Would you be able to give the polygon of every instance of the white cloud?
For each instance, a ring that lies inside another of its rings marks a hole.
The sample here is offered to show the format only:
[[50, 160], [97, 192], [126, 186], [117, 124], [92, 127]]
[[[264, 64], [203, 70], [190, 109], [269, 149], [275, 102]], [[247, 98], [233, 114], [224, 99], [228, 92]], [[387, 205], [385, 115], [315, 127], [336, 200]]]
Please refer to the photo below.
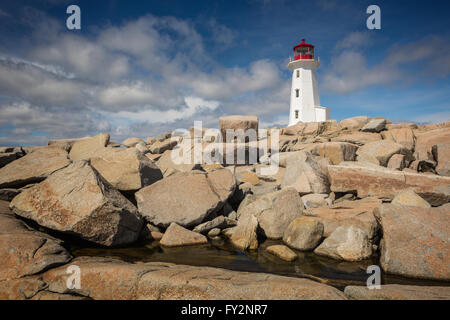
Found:
[[[358, 51], [358, 46], [367, 45], [362, 35], [358, 33], [352, 33], [341, 43], [335, 48], [343, 50], [334, 56], [331, 62], [331, 67], [328, 69], [323, 78], [323, 87], [327, 90], [341, 94], [348, 94], [372, 86], [405, 83], [418, 80], [417, 75], [426, 76], [431, 74], [445, 77], [450, 74], [450, 45], [439, 37], [435, 37], [401, 45], [397, 44], [388, 49], [383, 59], [369, 68], [364, 54]], [[409, 66], [414, 71], [409, 71], [405, 66]]]
[[364, 32], [352, 32], [342, 39], [343, 40], [338, 41], [335, 47], [336, 50], [348, 49], [349, 48], [353, 50], [357, 49], [355, 48], [360, 48], [368, 46], [371, 44], [372, 38], [371, 34], [368, 30]]
[[[171, 17], [158, 17], [147, 15], [135, 20], [98, 29], [93, 33], [69, 33], [60, 27], [55, 20], [38, 11], [28, 10], [24, 17], [25, 21], [39, 21], [30, 34], [22, 40], [30, 43], [21, 56], [5, 52], [0, 53], [0, 97], [12, 102], [0, 104], [0, 125], [16, 127], [3, 134], [9, 135], [10, 141], [25, 141], [27, 133], [30, 142], [43, 141], [47, 138], [84, 136], [108, 130], [114, 139], [120, 140], [128, 135], [150, 136], [175, 127], [192, 125], [194, 120], [203, 120], [205, 126], [217, 126], [219, 116], [232, 113], [259, 114], [268, 119], [282, 108], [288, 108], [287, 95], [280, 95], [279, 91], [285, 93], [286, 81], [282, 81], [280, 67], [272, 61], [264, 59], [252, 62], [246, 67], [225, 68], [214, 59], [214, 54], [204, 49], [204, 41], [191, 22]], [[223, 47], [232, 46], [237, 36], [236, 32], [214, 21], [209, 22], [216, 44]]]

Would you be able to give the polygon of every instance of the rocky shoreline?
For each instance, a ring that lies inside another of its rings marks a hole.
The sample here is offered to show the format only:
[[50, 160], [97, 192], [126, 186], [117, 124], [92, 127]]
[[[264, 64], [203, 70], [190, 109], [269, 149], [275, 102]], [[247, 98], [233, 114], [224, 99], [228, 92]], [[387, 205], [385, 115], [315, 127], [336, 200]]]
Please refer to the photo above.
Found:
[[[379, 256], [378, 264], [385, 273], [408, 278], [447, 282], [450, 278], [449, 240], [450, 230], [450, 123], [419, 126], [415, 124], [393, 124], [382, 118], [355, 117], [337, 122], [300, 123], [280, 130], [278, 140], [280, 153], [258, 152], [258, 163], [247, 163], [253, 144], [274, 143], [270, 137], [236, 143], [235, 151], [242, 149], [247, 156], [245, 164], [236, 165], [236, 157], [230, 165], [204, 163], [174, 163], [173, 154], [182, 143], [192, 144], [196, 138], [192, 128], [188, 137], [176, 137], [168, 133], [145, 140], [130, 138], [120, 143], [109, 142], [109, 135], [102, 133], [94, 137], [50, 141], [46, 147], [1, 147], [0, 155], [0, 299], [446, 299], [450, 299], [450, 286], [419, 286], [387, 284], [376, 290], [348, 285], [343, 292], [329, 285], [311, 279], [159, 262], [130, 263], [107, 257], [73, 257], [67, 248], [71, 238], [107, 248], [132, 246], [135, 242], [152, 243], [165, 247], [196, 246], [220, 239], [226, 241], [238, 251], [255, 251], [266, 239], [277, 240], [278, 244], [265, 247], [266, 253], [284, 263], [298, 259], [298, 252], [310, 252], [321, 257], [351, 263]], [[257, 117], [232, 116], [220, 119], [220, 133], [231, 129], [258, 130]], [[82, 288], [68, 289], [66, 269], [73, 264], [81, 269]], [[279, 157], [279, 167], [275, 175], [263, 175], [264, 169], [270, 167], [275, 156]], [[202, 130], [200, 134], [200, 145], [207, 147], [213, 144]], [[225, 159], [225, 151], [218, 158]]]

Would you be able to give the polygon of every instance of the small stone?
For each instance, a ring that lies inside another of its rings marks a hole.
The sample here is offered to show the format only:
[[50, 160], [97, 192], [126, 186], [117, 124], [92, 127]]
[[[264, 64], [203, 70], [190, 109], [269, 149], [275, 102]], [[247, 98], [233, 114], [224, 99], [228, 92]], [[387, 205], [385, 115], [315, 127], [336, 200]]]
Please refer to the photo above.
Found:
[[296, 260], [297, 258], [297, 254], [286, 246], [282, 245], [273, 245], [266, 248], [266, 251], [278, 257], [283, 260], [290, 262]]
[[122, 146], [123, 145], [127, 147], [134, 147], [138, 144], [140, 144], [140, 143], [145, 145], [145, 143], [142, 139], [135, 137], [131, 137], [133, 138], [129, 138], [122, 142]]
[[221, 231], [222, 230], [218, 228], [215, 228], [211, 229], [208, 233], [208, 237], [213, 238], [220, 235]]
[[414, 192], [413, 190], [409, 189], [410, 190], [405, 190], [396, 195], [394, 199], [392, 200], [392, 204], [404, 206], [411, 206], [425, 208], [430, 208], [431, 206], [430, 204]]
[[194, 245], [204, 244], [208, 242], [206, 237], [196, 232], [191, 231], [180, 226], [175, 223], [171, 223], [164, 234], [160, 242], [161, 245], [169, 247], [181, 246]]

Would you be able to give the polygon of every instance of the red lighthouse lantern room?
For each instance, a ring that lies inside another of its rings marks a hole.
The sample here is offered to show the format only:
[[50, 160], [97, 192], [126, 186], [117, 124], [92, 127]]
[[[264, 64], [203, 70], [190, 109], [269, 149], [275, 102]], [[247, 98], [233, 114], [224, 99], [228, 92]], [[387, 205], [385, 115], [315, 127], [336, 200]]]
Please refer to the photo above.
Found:
[[314, 46], [305, 42], [305, 39], [302, 39], [302, 42], [293, 48], [294, 52], [294, 60], [307, 59], [314, 59]]

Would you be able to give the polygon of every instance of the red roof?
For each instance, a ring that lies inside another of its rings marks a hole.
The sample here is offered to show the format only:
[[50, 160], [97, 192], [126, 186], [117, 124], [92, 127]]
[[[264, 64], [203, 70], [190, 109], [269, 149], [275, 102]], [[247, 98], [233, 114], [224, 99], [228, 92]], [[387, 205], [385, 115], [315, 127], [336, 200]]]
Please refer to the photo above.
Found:
[[297, 45], [293, 48], [294, 52], [298, 47], [309, 47], [314, 48], [314, 46], [305, 42], [305, 39], [302, 39], [302, 43], [301, 43]]

